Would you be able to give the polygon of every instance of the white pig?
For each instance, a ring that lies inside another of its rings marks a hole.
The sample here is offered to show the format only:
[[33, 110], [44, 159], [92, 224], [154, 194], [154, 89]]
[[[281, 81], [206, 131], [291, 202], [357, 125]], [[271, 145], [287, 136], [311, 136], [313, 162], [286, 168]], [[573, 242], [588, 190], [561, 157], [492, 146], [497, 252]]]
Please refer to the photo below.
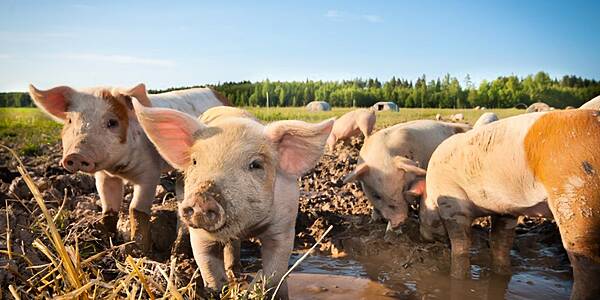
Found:
[[345, 140], [358, 135], [362, 132], [365, 138], [371, 135], [376, 121], [375, 111], [371, 109], [357, 109], [345, 114], [335, 121], [332, 131], [327, 141], [327, 144], [331, 150], [338, 140]]
[[[208, 126], [184, 113], [164, 108], [145, 108], [134, 102], [137, 114], [142, 126], [163, 157], [173, 166], [185, 173], [184, 199], [179, 205], [180, 218], [190, 227], [190, 238], [195, 259], [200, 269], [205, 285], [208, 289], [218, 291], [226, 281], [226, 274], [223, 265], [223, 244], [228, 241], [248, 237], [258, 237], [262, 246], [263, 271], [266, 276], [273, 276], [270, 284], [277, 284], [287, 269], [295, 234], [295, 222], [298, 209], [299, 193], [297, 182], [298, 177], [313, 167], [322, 154], [325, 143], [333, 125], [333, 119], [317, 124], [311, 124], [299, 121], [278, 121], [265, 126], [250, 118], [232, 116], [213, 119]], [[277, 296], [287, 298], [287, 289], [285, 284]]]
[[149, 232], [150, 211], [161, 172], [170, 169], [169, 165], [163, 161], [144, 133], [137, 120], [131, 101], [134, 96], [147, 106], [172, 107], [196, 117], [210, 107], [230, 104], [222, 96], [208, 88], [200, 88], [152, 95], [148, 95], [143, 83], [129, 89], [100, 87], [77, 90], [63, 85], [47, 90], [40, 90], [30, 85], [30, 94], [38, 107], [57, 121], [64, 124], [61, 135], [63, 150], [62, 166], [70, 172], [80, 171], [94, 175], [102, 206], [103, 217], [101, 223], [107, 233], [116, 233], [116, 226], [123, 197], [123, 188], [125, 181], [133, 184], [133, 196], [129, 209], [131, 229], [131, 237], [142, 251], [149, 251], [151, 244]]
[[400, 124], [378, 131], [366, 140], [361, 150], [356, 169], [344, 178], [345, 183], [355, 180], [359, 180], [365, 193], [376, 210], [380, 212], [384, 218], [389, 221], [388, 228], [395, 229], [404, 223], [408, 216], [408, 205], [414, 201], [413, 191], [423, 186], [427, 167], [432, 153], [441, 142], [454, 134], [464, 132], [470, 129], [469, 125], [426, 120], [418, 120]]

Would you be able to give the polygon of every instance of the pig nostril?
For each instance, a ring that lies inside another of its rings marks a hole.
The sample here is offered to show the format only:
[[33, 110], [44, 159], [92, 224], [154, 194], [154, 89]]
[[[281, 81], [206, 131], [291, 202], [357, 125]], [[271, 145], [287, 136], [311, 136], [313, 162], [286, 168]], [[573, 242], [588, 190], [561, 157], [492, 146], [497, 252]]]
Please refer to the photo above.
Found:
[[82, 161], [82, 165], [86, 167], [90, 166], [89, 165], [89, 163], [84, 161], [83, 163]]
[[193, 213], [193, 208], [189, 207], [187, 207], [183, 209], [183, 213], [184, 217], [188, 217], [189, 218]]
[[66, 165], [72, 166], [73, 165], [73, 161], [72, 160], [68, 160], [66, 163], [68, 164]]
[[210, 210], [206, 212], [206, 217], [209, 221], [214, 222], [217, 220], [218, 216], [218, 215], [214, 210]]

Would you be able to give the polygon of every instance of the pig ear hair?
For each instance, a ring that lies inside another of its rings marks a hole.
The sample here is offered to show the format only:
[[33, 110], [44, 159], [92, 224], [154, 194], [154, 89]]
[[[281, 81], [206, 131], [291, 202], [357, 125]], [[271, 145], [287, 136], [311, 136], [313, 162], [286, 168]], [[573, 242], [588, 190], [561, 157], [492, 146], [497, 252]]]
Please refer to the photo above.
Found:
[[346, 184], [352, 181], [355, 181], [369, 170], [369, 166], [365, 163], [364, 162], [362, 163], [357, 165], [355, 169], [350, 173], [343, 178], [343, 184]]
[[189, 166], [191, 162], [190, 155], [190, 149], [195, 140], [194, 135], [199, 131], [207, 127], [187, 114], [172, 109], [164, 108], [160, 108], [144, 107], [137, 99], [133, 99], [132, 101], [136, 115], [142, 127], [151, 141], [156, 147], [158, 151], [167, 162], [177, 169], [183, 170]]
[[29, 93], [37, 106], [56, 121], [63, 123], [66, 118], [66, 112], [69, 102], [69, 98], [75, 91], [71, 88], [67, 86], [61, 86], [46, 90], [39, 90], [34, 86], [30, 84], [29, 87]]
[[296, 176], [300, 176], [311, 168], [315, 166], [318, 160], [323, 153], [326, 140], [329, 135], [333, 125], [333, 119], [330, 119], [317, 124], [308, 123], [301, 121], [291, 120], [274, 122], [266, 126], [265, 133], [268, 139], [275, 144], [277, 150], [279, 155], [279, 168], [290, 175]]
[[405, 172], [409, 172], [413, 173], [418, 176], [425, 176], [426, 174], [426, 170], [419, 167], [417, 162], [414, 161], [410, 159], [400, 156], [395, 156], [393, 159], [394, 163], [398, 169], [404, 170]]

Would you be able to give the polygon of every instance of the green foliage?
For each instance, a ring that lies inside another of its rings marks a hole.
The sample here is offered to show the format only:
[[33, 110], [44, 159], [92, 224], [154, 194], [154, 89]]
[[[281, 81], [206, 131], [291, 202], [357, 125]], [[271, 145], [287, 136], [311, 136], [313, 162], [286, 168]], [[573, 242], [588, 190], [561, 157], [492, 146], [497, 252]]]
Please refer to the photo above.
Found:
[[[269, 98], [269, 107], [305, 106], [310, 101], [326, 101], [335, 107], [368, 107], [379, 101], [391, 101], [397, 103], [399, 107], [418, 108], [466, 108], [480, 106], [491, 108], [509, 108], [521, 103], [528, 105], [537, 101], [545, 102], [554, 107], [561, 108], [568, 106], [578, 107], [587, 101], [600, 94], [600, 81], [585, 79], [575, 76], [564, 76], [560, 79], [553, 79], [545, 71], [522, 78], [515, 76], [502, 76], [492, 81], [482, 81], [476, 88], [467, 74], [463, 86], [457, 78], [447, 75], [440, 79], [428, 80], [424, 74], [414, 82], [394, 77], [383, 84], [376, 78], [335, 81], [312, 81], [272, 82], [268, 80], [257, 82], [244, 81], [240, 82], [226, 82], [213, 87], [229, 99], [236, 106], [267, 107], [267, 93]], [[27, 93], [0, 93], [0, 107], [20, 107], [33, 106], [31, 99]], [[149, 93], [156, 93], [184, 89], [192, 87], [180, 87], [163, 90], [150, 90]]]

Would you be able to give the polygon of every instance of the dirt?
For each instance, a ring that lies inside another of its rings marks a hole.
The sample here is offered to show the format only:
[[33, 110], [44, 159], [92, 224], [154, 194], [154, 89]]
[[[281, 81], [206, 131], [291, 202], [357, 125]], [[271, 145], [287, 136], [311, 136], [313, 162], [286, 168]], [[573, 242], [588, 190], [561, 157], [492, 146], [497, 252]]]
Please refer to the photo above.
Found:
[[[541, 219], [522, 219], [517, 229], [517, 236], [512, 253], [514, 275], [503, 277], [491, 274], [488, 242], [489, 220], [483, 218], [474, 224], [472, 259], [472, 280], [460, 281], [449, 280], [450, 251], [446, 243], [429, 243], [421, 240], [418, 230], [418, 216], [414, 208], [402, 234], [386, 232], [384, 221], [371, 221], [371, 207], [360, 186], [354, 183], [342, 185], [341, 179], [355, 167], [362, 139], [353, 139], [349, 144], [338, 143], [334, 151], [327, 151], [314, 170], [298, 180], [301, 192], [300, 207], [296, 227], [296, 244], [291, 263], [313, 244], [329, 225], [335, 226], [318, 251], [303, 263], [291, 279], [299, 281], [290, 284], [293, 298], [318, 299], [331, 299], [352, 296], [353, 300], [362, 298], [441, 299], [451, 298], [472, 299], [523, 299], [568, 298], [572, 282], [569, 264], [556, 227], [552, 221]], [[131, 188], [126, 188], [119, 224], [120, 234], [108, 242], [96, 226], [101, 215], [101, 208], [92, 177], [82, 174], [69, 174], [58, 166], [62, 148], [58, 145], [42, 145], [39, 156], [21, 157], [38, 185], [52, 213], [61, 212], [57, 222], [67, 244], [78, 243], [82, 256], [87, 257], [126, 241], [128, 229], [127, 208], [132, 192]], [[7, 229], [9, 227], [13, 253], [25, 254], [35, 266], [47, 262], [46, 258], [30, 245], [35, 239], [45, 239], [37, 223], [41, 219], [39, 210], [7, 152], [2, 150], [0, 154], [0, 249], [7, 249]], [[152, 210], [152, 249], [149, 259], [165, 264], [171, 255], [171, 246], [176, 236], [175, 173], [163, 175]], [[0, 286], [21, 285], [33, 272], [22, 258], [15, 256], [11, 259], [0, 253]], [[125, 261], [125, 251], [117, 249], [95, 263], [106, 280], [117, 275], [116, 261]], [[243, 272], [256, 272], [260, 267], [259, 249], [256, 242], [244, 242], [242, 252]], [[189, 281], [195, 268], [195, 263], [188, 250], [177, 254], [178, 262], [176, 279], [184, 285]]]

